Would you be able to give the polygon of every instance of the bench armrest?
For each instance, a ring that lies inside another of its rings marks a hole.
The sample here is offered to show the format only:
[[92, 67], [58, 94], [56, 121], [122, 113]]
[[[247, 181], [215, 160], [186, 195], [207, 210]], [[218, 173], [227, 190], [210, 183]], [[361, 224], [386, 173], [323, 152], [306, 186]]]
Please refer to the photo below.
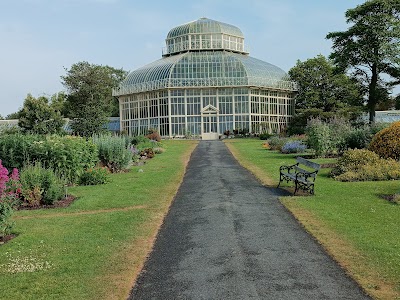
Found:
[[298, 178], [303, 178], [308, 181], [308, 178], [311, 177], [315, 180], [315, 178], [318, 172], [318, 169], [317, 171], [309, 172], [300, 171], [296, 173], [296, 180], [298, 180]]
[[299, 165], [299, 163], [297, 163], [293, 165], [286, 165], [280, 166], [280, 172], [284, 171], [285, 170], [289, 171], [287, 172], [290, 173], [290, 171], [294, 169], [294, 167]]

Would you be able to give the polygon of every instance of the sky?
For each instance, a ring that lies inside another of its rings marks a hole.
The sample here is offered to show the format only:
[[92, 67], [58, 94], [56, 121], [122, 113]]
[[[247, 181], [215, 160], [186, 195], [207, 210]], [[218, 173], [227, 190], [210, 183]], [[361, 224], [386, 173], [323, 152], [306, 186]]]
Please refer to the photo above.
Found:
[[0, 0], [0, 115], [5, 116], [20, 109], [27, 94], [31, 93], [34, 97], [51, 95], [64, 90], [60, 77], [75, 63], [82, 61], [131, 71], [161, 58], [162, 49], [165, 45], [165, 39], [170, 29], [185, 23], [205, 17], [237, 26], [241, 29], [251, 56], [278, 66], [286, 72], [296, 64], [297, 60], [303, 61], [321, 54], [327, 56], [331, 53], [331, 41], [324, 38], [329, 32], [347, 30], [345, 11], [365, 2], [362, 0], [192, 0], [147, 0], [11, 0]]

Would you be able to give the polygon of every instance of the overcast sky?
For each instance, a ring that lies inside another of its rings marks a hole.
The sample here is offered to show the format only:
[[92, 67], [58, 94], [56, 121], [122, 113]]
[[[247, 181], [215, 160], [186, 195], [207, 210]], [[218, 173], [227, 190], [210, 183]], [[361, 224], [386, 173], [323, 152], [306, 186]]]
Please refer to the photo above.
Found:
[[190, 21], [205, 17], [234, 25], [241, 29], [245, 37], [245, 44], [250, 48], [250, 55], [278, 66], [286, 71], [295, 65], [298, 58], [302, 61], [320, 54], [329, 55], [332, 43], [324, 38], [328, 32], [345, 30], [347, 26], [344, 15], [346, 10], [363, 3], [363, 0], [206, 0], [199, 1], [167, 0], [146, 1], [125, 0], [0, 0], [0, 115], [5, 116], [20, 109], [28, 92], [36, 97], [42, 95], [50, 95], [63, 90], [60, 78], [71, 65], [80, 61], [132, 70], [161, 58], [161, 53], [168, 31], [174, 27]]

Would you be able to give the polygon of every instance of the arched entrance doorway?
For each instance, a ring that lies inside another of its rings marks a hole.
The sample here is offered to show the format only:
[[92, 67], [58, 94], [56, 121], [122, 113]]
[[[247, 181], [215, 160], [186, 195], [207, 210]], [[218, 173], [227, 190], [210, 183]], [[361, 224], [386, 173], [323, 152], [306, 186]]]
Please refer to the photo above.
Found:
[[219, 138], [218, 127], [218, 113], [219, 113], [218, 109], [210, 104], [203, 108], [201, 113], [202, 119], [202, 139], [205, 140], [218, 140]]

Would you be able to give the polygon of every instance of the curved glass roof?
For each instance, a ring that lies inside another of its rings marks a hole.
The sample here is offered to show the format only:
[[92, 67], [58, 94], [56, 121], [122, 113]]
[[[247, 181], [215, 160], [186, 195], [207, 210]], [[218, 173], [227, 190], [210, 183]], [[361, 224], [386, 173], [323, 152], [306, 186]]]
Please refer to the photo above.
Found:
[[206, 18], [200, 18], [200, 19], [178, 26], [170, 30], [167, 36], [167, 39], [178, 37], [184, 35], [195, 34], [220, 33], [238, 37], [244, 38], [243, 34], [239, 28], [235, 26]]
[[116, 96], [149, 91], [168, 88], [222, 87], [226, 86], [237, 87], [247, 86], [280, 89], [295, 91], [296, 86], [282, 69], [263, 61], [248, 56], [243, 43], [244, 38], [240, 29], [235, 26], [205, 18], [200, 19], [174, 28], [167, 34], [167, 50], [162, 59], [156, 61], [131, 72], [113, 93]]
[[273, 65], [246, 55], [225, 51], [202, 51], [200, 52], [188, 52], [163, 58], [136, 70], [130, 73], [120, 85], [120, 87], [114, 91], [114, 95], [123, 95], [160, 89], [171, 88], [208, 87], [237, 86], [246, 86], [270, 88], [289, 90], [297, 90], [294, 84], [289, 78], [287, 74], [281, 69]]

